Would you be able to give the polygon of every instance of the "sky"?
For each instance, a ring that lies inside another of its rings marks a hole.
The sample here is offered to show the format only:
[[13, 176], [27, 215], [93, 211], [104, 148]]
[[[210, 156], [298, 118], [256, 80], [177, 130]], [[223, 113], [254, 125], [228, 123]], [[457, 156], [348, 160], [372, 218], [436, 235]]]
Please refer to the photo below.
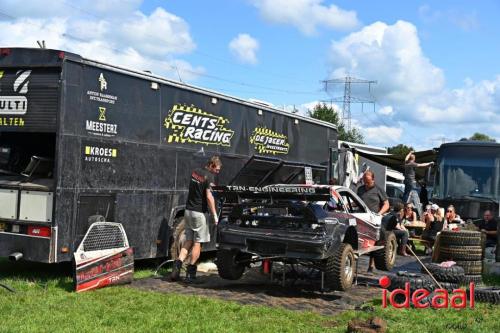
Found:
[[319, 102], [326, 102], [341, 112], [344, 84], [330, 82], [326, 91], [324, 80], [344, 81], [346, 76], [375, 83], [352, 83], [351, 98], [373, 102], [351, 104], [351, 123], [361, 131], [367, 144], [388, 148], [401, 143], [421, 151], [480, 132], [500, 140], [500, 24], [500, 2], [495, 0], [386, 1], [270, 0], [96, 0], [34, 0], [30, 1], [0, 0], [0, 45], [14, 47], [36, 47], [36, 40], [45, 40], [48, 48], [70, 51], [88, 58], [141, 70], [147, 70], [166, 77], [240, 98], [264, 101], [286, 110], [296, 109], [304, 115]]

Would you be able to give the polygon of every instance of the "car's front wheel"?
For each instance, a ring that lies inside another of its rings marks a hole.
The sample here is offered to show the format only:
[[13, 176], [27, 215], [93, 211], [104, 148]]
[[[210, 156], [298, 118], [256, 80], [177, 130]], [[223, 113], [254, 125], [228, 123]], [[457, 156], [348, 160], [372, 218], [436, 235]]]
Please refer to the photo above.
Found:
[[334, 255], [326, 259], [325, 268], [325, 278], [326, 286], [335, 290], [344, 291], [348, 289], [352, 286], [354, 279], [356, 266], [354, 252], [350, 244], [346, 243], [342, 243], [336, 251]]
[[392, 231], [387, 231], [389, 232], [385, 232], [384, 242], [384, 248], [375, 252], [374, 253], [374, 257], [375, 265], [378, 270], [390, 271], [394, 266], [396, 259], [397, 250], [398, 246], [396, 236]]

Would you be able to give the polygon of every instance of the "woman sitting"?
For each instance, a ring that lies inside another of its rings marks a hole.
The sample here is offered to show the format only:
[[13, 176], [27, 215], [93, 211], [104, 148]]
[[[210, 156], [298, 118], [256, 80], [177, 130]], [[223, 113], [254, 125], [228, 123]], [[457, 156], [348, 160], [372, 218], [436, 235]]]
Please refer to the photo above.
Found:
[[422, 235], [422, 239], [429, 241], [430, 250], [433, 247], [437, 236], [437, 233], [442, 231], [445, 221], [442, 211], [439, 211], [443, 208], [439, 208], [435, 203], [431, 207], [431, 211], [424, 214], [424, 221], [426, 225]]
[[[402, 216], [402, 222], [403, 226], [410, 224], [417, 221], [417, 216], [416, 212], [413, 210], [413, 206], [412, 203], [406, 203], [404, 206], [404, 210]], [[409, 233], [410, 237], [415, 237], [415, 231], [410, 229]]]
[[409, 235], [408, 231], [405, 227], [403, 222], [404, 212], [404, 206], [400, 203], [395, 203], [393, 210], [393, 214], [397, 217], [397, 222], [395, 226], [392, 231], [393, 231], [399, 244], [399, 253], [403, 256], [410, 256], [406, 252], [406, 247], [408, 240]]

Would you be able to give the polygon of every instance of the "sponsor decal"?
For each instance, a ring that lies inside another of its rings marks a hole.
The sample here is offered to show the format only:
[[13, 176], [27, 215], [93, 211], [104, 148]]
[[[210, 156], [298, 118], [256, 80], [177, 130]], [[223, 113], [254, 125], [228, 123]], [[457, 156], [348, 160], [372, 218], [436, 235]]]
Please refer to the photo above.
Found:
[[111, 160], [117, 157], [117, 149], [113, 148], [100, 147], [94, 146], [85, 146], [85, 153], [84, 151], [85, 156], [84, 160], [88, 162], [109, 163], [111, 162]]
[[256, 150], [260, 154], [288, 154], [289, 149], [289, 145], [287, 136], [283, 134], [274, 131], [265, 127], [258, 127], [254, 129], [254, 130], [250, 138], [250, 143], [253, 144]]
[[100, 121], [86, 120], [85, 127], [89, 134], [92, 134], [97, 136], [110, 137], [117, 135], [118, 124], [111, 124], [106, 122], [106, 107], [98, 107], [98, 120]]
[[[0, 87], [0, 109], [0, 126], [8, 126], [21, 127], [25, 125], [24, 118], [20, 117], [15, 117], [17, 116], [26, 114], [28, 109], [28, 100], [25, 95], [28, 93], [29, 87], [29, 78], [31, 74], [32, 70], [18, 70], [15, 75], [15, 79], [12, 86], [12, 90], [13, 94], [9, 95], [3, 95], [5, 92], [5, 87]], [[0, 84], [4, 75], [5, 71], [0, 71]], [[1, 115], [14, 115], [11, 117], [2, 117]]]
[[89, 100], [94, 101], [111, 104], [115, 104], [118, 100], [118, 97], [114, 95], [104, 93], [104, 91], [108, 89], [108, 85], [103, 73], [100, 73], [99, 78], [98, 76], [99, 90], [101, 91], [95, 91], [89, 90], [87, 91], [87, 95], [89, 98]]
[[425, 289], [417, 289], [411, 293], [410, 283], [407, 282], [404, 289], [395, 289], [390, 292], [386, 289], [391, 285], [391, 281], [388, 276], [384, 276], [379, 279], [379, 285], [383, 288], [382, 293], [382, 307], [385, 308], [391, 306], [397, 309], [404, 308], [410, 308], [410, 302], [415, 309], [430, 308], [446, 308], [463, 309], [467, 307], [473, 309], [475, 304], [474, 296], [475, 284], [470, 282], [468, 290], [464, 289], [454, 289], [451, 293], [444, 289], [435, 289], [432, 293]]
[[219, 116], [213, 115], [193, 106], [189, 106], [177, 104], [172, 107], [164, 121], [164, 126], [171, 131], [167, 138], [168, 143], [176, 142], [179, 143], [197, 143], [211, 145], [230, 146], [234, 131], [225, 127], [229, 123], [229, 119]]
[[275, 193], [312, 193], [316, 193], [315, 188], [309, 187], [274, 187], [276, 186], [268, 187], [245, 186], [230, 185], [226, 187], [229, 191], [234, 191], [243, 192], [248, 191], [252, 192]]

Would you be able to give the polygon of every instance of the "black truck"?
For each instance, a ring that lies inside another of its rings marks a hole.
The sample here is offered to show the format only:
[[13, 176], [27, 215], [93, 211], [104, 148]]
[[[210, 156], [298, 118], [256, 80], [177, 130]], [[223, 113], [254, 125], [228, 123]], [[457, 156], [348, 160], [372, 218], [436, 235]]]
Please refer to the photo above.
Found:
[[[202, 166], [211, 155], [220, 155], [224, 166], [217, 180], [219, 184], [227, 184], [238, 175], [250, 181], [254, 175], [241, 173], [242, 167], [251, 159], [257, 170], [284, 167], [297, 183], [316, 182], [325, 184], [330, 176], [332, 150], [337, 146], [337, 129], [330, 124], [262, 105], [153, 75], [83, 58], [76, 54], [58, 50], [19, 48], [0, 48], [0, 257], [51, 263], [70, 261], [92, 222], [103, 220], [122, 223], [136, 259], [168, 256], [174, 231], [183, 213], [191, 169]], [[215, 239], [206, 249], [215, 248]]]

